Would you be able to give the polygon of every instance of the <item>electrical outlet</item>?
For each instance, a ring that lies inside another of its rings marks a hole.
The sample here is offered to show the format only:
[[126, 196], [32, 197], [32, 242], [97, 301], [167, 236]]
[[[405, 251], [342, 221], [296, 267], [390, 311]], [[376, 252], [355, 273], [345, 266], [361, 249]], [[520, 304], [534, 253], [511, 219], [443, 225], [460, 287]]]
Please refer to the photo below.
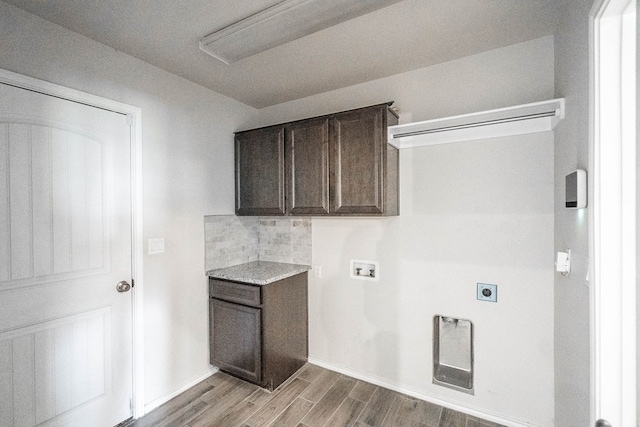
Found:
[[477, 299], [481, 301], [497, 302], [497, 285], [491, 284], [477, 283]]

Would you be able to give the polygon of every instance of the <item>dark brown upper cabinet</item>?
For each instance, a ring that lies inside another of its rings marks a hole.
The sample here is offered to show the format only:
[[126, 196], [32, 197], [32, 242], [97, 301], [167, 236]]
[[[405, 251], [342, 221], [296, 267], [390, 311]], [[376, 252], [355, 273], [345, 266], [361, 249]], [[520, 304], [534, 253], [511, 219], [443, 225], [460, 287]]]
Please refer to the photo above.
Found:
[[325, 215], [330, 213], [329, 200], [329, 120], [325, 118], [318, 118], [292, 123], [285, 126], [285, 151], [286, 165], [287, 211], [293, 215]]
[[285, 185], [283, 180], [285, 169], [285, 156], [284, 127], [276, 126], [236, 134], [235, 140], [236, 200], [236, 214], [241, 215], [285, 215]]
[[[398, 156], [397, 149], [387, 145], [387, 124], [397, 124], [397, 118], [384, 105], [336, 114], [331, 120], [331, 153], [330, 160], [331, 184], [331, 211], [339, 215], [363, 215], [378, 214], [397, 215], [397, 190]], [[394, 172], [393, 176], [388, 172]]]
[[236, 214], [242, 215], [382, 216], [398, 214], [398, 150], [387, 143], [387, 126], [397, 124], [397, 116], [388, 108], [392, 103], [387, 103], [281, 125], [236, 133]]

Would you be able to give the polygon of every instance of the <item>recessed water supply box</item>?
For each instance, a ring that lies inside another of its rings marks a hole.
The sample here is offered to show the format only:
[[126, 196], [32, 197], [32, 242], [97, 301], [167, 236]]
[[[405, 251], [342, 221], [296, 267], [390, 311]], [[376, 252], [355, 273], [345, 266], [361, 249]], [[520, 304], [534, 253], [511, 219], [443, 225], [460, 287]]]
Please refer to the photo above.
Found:
[[378, 262], [374, 261], [351, 259], [350, 262], [350, 278], [355, 279], [375, 281], [379, 281], [379, 266]]
[[433, 383], [467, 393], [474, 394], [473, 383], [473, 323], [469, 320], [437, 315], [433, 319]]

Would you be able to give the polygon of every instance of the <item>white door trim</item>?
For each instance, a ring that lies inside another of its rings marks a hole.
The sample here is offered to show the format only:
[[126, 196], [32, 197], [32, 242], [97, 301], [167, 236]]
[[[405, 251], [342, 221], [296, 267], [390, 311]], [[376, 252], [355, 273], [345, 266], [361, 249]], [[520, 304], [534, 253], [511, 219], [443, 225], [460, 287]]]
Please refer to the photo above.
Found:
[[144, 360], [143, 311], [143, 245], [142, 184], [142, 112], [141, 108], [108, 99], [9, 71], [0, 68], [0, 82], [17, 87], [107, 110], [127, 115], [130, 119], [131, 125], [131, 142], [132, 212], [132, 274], [135, 285], [132, 291], [133, 359], [132, 410], [134, 419], [144, 415]]
[[635, 240], [636, 214], [636, 154], [635, 111], [636, 107], [635, 72], [635, 0], [596, 0], [589, 16], [590, 36], [590, 222], [589, 226], [591, 267], [589, 273], [591, 288], [591, 424], [603, 418], [614, 426], [636, 426], [636, 244]]

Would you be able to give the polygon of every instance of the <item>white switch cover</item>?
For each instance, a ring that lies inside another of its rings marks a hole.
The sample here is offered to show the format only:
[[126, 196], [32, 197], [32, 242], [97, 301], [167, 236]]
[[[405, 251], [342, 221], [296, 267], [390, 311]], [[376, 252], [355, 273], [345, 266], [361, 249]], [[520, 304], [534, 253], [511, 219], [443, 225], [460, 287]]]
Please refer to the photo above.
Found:
[[164, 238], [150, 238], [152, 239], [148, 239], [148, 253], [151, 254], [155, 254], [164, 253]]
[[317, 278], [321, 278], [322, 276], [322, 267], [320, 266], [315, 266], [314, 269], [314, 276]]

